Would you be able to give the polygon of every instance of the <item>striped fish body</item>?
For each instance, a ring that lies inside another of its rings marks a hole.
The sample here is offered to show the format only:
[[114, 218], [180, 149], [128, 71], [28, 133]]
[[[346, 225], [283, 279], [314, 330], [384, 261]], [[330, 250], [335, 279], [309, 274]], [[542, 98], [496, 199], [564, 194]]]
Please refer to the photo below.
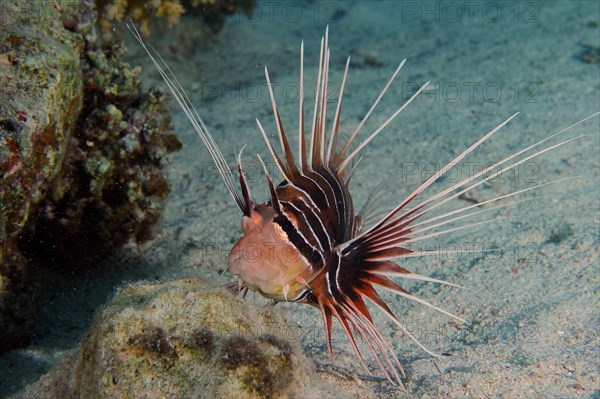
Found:
[[276, 197], [279, 204], [279, 213], [275, 209], [271, 201], [256, 206], [252, 211], [250, 216], [244, 216], [242, 223], [243, 236], [233, 248], [228, 258], [228, 269], [242, 280], [247, 288], [275, 301], [298, 301], [304, 299], [314, 290], [311, 284], [318, 276], [328, 272], [336, 258], [334, 254], [338, 244], [348, 241], [353, 235], [355, 218], [352, 199], [347, 186], [333, 170], [323, 167], [315, 169], [294, 173], [289, 181], [283, 181], [276, 189]]

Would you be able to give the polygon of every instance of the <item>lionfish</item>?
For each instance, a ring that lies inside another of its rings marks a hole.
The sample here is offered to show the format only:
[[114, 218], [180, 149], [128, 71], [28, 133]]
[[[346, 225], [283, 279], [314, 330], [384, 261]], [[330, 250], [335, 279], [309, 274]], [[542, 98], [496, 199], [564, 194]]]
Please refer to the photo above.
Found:
[[440, 227], [494, 209], [515, 204], [523, 200], [480, 210], [476, 209], [551, 183], [544, 183], [429, 217], [430, 212], [492, 179], [542, 154], [582, 137], [577, 137], [543, 147], [548, 140], [599, 114], [592, 115], [487, 167], [414, 205], [421, 194], [479, 146], [490, 138], [515, 117], [516, 113], [500, 123], [425, 181], [387, 213], [368, 228], [365, 221], [373, 216], [373, 206], [381, 190], [375, 190], [357, 214], [348, 185], [364, 150], [430, 83], [425, 83], [378, 127], [359, 143], [355, 142], [361, 130], [406, 62], [401, 62], [362, 119], [343, 144], [339, 142], [342, 102], [350, 58], [346, 62], [332, 122], [328, 123], [327, 114], [330, 52], [327, 28], [321, 40], [318, 75], [308, 145], [306, 139], [304, 92], [304, 42], [300, 47], [298, 151], [295, 155], [289, 144], [276, 103], [267, 67], [264, 71], [281, 151], [277, 151], [257, 117], [256, 123], [283, 181], [275, 186], [264, 163], [258, 154], [270, 193], [269, 201], [258, 204], [251, 195], [242, 164], [242, 149], [237, 156], [237, 170], [240, 190], [236, 189], [233, 176], [223, 155], [208, 128], [193, 106], [187, 94], [161, 56], [144, 42], [132, 23], [129, 28], [149, 56], [212, 158], [229, 193], [243, 214], [241, 226], [243, 234], [227, 258], [229, 272], [239, 278], [239, 290], [256, 292], [275, 301], [306, 303], [319, 309], [323, 319], [328, 352], [333, 356], [331, 341], [332, 319], [338, 320], [363, 367], [371, 375], [356, 342], [355, 336], [362, 337], [386, 379], [401, 386], [405, 373], [391, 346], [374, 323], [365, 299], [381, 311], [421, 348], [429, 354], [438, 357], [418, 341], [399, 320], [375, 289], [380, 288], [425, 305], [461, 322], [466, 321], [413, 295], [390, 278], [395, 277], [460, 287], [455, 284], [411, 272], [393, 261], [400, 258], [430, 255], [438, 252], [410, 250], [406, 244], [499, 220], [495, 218], [439, 231]]

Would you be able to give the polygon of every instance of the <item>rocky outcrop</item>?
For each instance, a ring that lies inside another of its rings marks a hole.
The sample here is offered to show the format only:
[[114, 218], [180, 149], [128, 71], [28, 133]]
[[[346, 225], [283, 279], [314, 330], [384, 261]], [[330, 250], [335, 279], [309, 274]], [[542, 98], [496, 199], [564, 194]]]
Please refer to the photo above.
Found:
[[58, 9], [50, 4], [39, 9], [26, 9], [21, 2], [3, 2], [0, 35], [0, 91], [2, 98], [0, 107], [0, 347], [8, 347], [25, 342], [32, 327], [35, 313], [35, 295], [29, 282], [29, 272], [27, 262], [18, 249], [17, 239], [30, 218], [32, 212], [46, 197], [49, 188], [60, 173], [83, 101], [83, 82], [80, 68], [81, 38], [66, 30], [60, 21]]
[[133, 69], [120, 60], [123, 50], [117, 42], [100, 48], [96, 45], [94, 4], [89, 1], [72, 2], [62, 1], [35, 2], [5, 1], [1, 4], [0, 33], [0, 216], [0, 350], [27, 343], [35, 321], [36, 296], [31, 277], [40, 262], [51, 268], [65, 267], [95, 249], [103, 249], [131, 241], [140, 242], [152, 236], [152, 228], [160, 218], [163, 202], [169, 190], [161, 169], [168, 153], [179, 148], [180, 144], [169, 132], [171, 126], [164, 97], [161, 92], [140, 93], [139, 69]]
[[35, 384], [26, 388], [25, 398], [201, 398], [240, 398], [349, 397], [349, 394], [325, 384], [312, 370], [312, 363], [303, 355], [296, 336], [283, 319], [270, 307], [259, 307], [240, 300], [222, 288], [209, 288], [196, 278], [158, 284], [139, 283], [123, 288], [98, 316], [84, 338], [81, 347]]

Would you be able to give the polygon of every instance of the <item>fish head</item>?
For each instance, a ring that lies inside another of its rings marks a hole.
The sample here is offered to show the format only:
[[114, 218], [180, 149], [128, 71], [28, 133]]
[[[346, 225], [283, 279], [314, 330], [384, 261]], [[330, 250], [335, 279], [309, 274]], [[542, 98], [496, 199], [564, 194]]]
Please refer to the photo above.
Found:
[[251, 291], [256, 291], [265, 297], [279, 301], [295, 301], [302, 297], [308, 288], [304, 278], [311, 270], [309, 262], [289, 240], [288, 236], [281, 226], [274, 220], [277, 214], [272, 206], [267, 203], [256, 206], [248, 216], [244, 216], [241, 224], [243, 235], [233, 247], [227, 259], [229, 271], [240, 278]]

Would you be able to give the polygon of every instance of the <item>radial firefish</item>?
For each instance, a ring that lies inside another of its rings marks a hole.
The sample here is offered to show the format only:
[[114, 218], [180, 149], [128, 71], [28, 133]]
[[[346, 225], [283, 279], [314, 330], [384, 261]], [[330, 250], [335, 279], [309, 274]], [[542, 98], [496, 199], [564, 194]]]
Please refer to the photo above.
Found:
[[363, 207], [356, 214], [349, 188], [350, 180], [366, 146], [396, 118], [430, 83], [425, 83], [378, 127], [357, 143], [359, 133], [404, 65], [403, 59], [362, 119], [342, 144], [340, 130], [342, 101], [350, 59], [346, 62], [344, 72], [332, 118], [328, 118], [330, 48], [327, 29], [321, 41], [319, 67], [312, 115], [305, 127], [304, 78], [304, 44], [300, 48], [298, 149], [295, 155], [291, 148], [278, 111], [267, 69], [265, 73], [280, 149], [276, 150], [260, 122], [255, 121], [283, 181], [275, 186], [263, 162], [263, 167], [270, 192], [270, 200], [258, 205], [251, 194], [244, 173], [240, 152], [236, 158], [240, 190], [235, 187], [233, 175], [208, 128], [193, 107], [187, 95], [160, 56], [146, 47], [134, 26], [129, 28], [147, 52], [211, 156], [227, 189], [242, 213], [242, 236], [228, 256], [228, 270], [239, 279], [239, 290], [257, 292], [272, 300], [307, 303], [319, 309], [323, 319], [328, 349], [332, 355], [331, 339], [332, 318], [339, 321], [362, 365], [368, 370], [354, 337], [361, 337], [387, 379], [400, 385], [404, 372], [396, 355], [373, 321], [365, 299], [386, 315], [414, 342], [432, 356], [438, 356], [427, 349], [413, 337], [380, 296], [375, 288], [383, 289], [430, 307], [461, 322], [465, 321], [409, 293], [390, 278], [414, 279], [453, 286], [457, 285], [411, 272], [394, 262], [402, 258], [428, 256], [439, 252], [409, 249], [411, 243], [497, 220], [501, 217], [451, 227], [447, 226], [479, 214], [525, 201], [497, 202], [549, 184], [541, 184], [447, 211], [438, 208], [492, 179], [542, 154], [579, 138], [575, 137], [552, 144], [546, 142], [599, 113], [584, 119], [498, 161], [436, 193], [424, 198], [420, 195], [517, 115], [513, 115], [500, 123], [417, 187], [386, 214], [378, 218], [377, 199], [386, 188], [384, 184], [372, 192]]

